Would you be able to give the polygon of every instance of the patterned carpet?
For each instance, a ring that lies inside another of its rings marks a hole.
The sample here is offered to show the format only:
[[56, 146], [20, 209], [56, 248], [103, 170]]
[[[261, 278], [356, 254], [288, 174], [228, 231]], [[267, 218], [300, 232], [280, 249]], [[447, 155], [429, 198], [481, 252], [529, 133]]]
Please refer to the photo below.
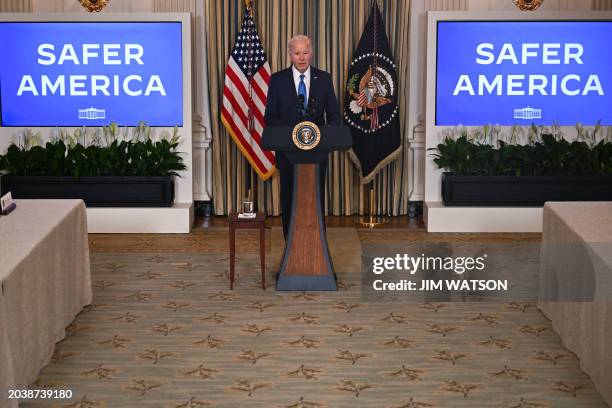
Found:
[[[333, 293], [277, 293], [271, 288], [261, 291], [258, 256], [251, 250], [239, 251], [237, 265], [238, 278], [235, 291], [229, 291], [226, 252], [203, 251], [196, 253], [92, 253], [94, 303], [83, 311], [68, 329], [68, 337], [57, 345], [52, 363], [44, 368], [35, 386], [73, 389], [75, 399], [54, 405], [65, 407], [267, 407], [373, 407], [377, 408], [476, 407], [534, 408], [547, 407], [585, 408], [606, 406], [573, 355], [564, 348], [548, 321], [531, 304], [390, 304], [361, 302], [359, 284], [360, 240], [355, 229], [329, 229], [330, 245], [339, 278], [340, 291]], [[277, 228], [269, 235], [271, 264], [276, 263], [283, 243]], [[39, 401], [21, 404], [25, 407], [51, 406]]]

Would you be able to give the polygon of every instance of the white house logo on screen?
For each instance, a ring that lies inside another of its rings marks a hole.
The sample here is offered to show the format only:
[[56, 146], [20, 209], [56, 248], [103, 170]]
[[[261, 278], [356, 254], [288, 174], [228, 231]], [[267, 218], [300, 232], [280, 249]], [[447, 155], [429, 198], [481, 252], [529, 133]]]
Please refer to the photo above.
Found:
[[528, 107], [514, 109], [514, 119], [541, 119], [542, 117], [542, 109], [530, 108], [532, 107], [526, 106]]
[[79, 119], [105, 119], [106, 115], [106, 111], [103, 109], [99, 109], [92, 107], [84, 109], [79, 109], [78, 111], [78, 115]]

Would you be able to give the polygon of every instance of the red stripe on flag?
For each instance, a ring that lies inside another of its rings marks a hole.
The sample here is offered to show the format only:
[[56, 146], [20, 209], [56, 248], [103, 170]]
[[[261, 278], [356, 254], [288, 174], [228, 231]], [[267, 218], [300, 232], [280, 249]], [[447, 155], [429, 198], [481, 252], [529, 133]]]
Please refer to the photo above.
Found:
[[265, 106], [267, 102], [267, 91], [265, 92], [261, 89], [260, 85], [254, 79], [251, 84], [252, 84], [252, 89], [255, 91], [256, 95], [262, 103], [264, 107]]
[[[243, 146], [247, 144], [250, 148], [249, 154], [255, 154], [255, 152], [252, 148], [248, 140], [248, 136], [254, 139], [258, 145], [261, 140], [261, 135], [254, 129], [249, 134], [248, 130], [245, 136], [239, 129], [235, 131], [236, 137], [239, 137]], [[248, 120], [241, 108], [234, 108], [233, 112], [238, 118], [245, 129], [248, 129]], [[229, 88], [225, 86], [224, 91], [224, 96], [228, 101], [232, 107], [236, 107], [238, 103], [235, 99]], [[258, 150], [263, 153], [268, 160], [274, 165], [275, 159], [274, 154], [269, 151], [265, 150], [258, 146]], [[226, 120], [233, 123], [234, 119], [224, 106], [224, 112], [227, 112]], [[260, 161], [259, 157], [256, 158]]]
[[[243, 84], [237, 74], [228, 66], [226, 72], [227, 77], [231, 80], [233, 87], [239, 92], [243, 99], [247, 105], [250, 98], [249, 93], [245, 88]], [[259, 119], [260, 123], [264, 123], [263, 113], [258, 109], [254, 109], [255, 117]], [[232, 106], [237, 106], [236, 104]], [[226, 86], [227, 89], [227, 83]]]
[[266, 67], [265, 63], [258, 71], [258, 72], [262, 77], [263, 81], [269, 84], [271, 78], [270, 73], [266, 68]]
[[246, 127], [248, 120], [242, 109], [238, 108], [238, 109], [235, 108], [238, 104], [234, 97], [234, 96], [231, 91], [228, 87], [225, 87], [223, 93], [224, 93], [224, 97], [228, 100], [231, 106], [234, 107], [233, 114], [231, 117], [238, 116], [244, 126]]
[[[244, 103], [248, 104], [248, 99], [239, 91], [238, 87], [235, 88], [233, 93], [231, 88], [227, 84], [224, 88], [224, 96], [228, 99], [234, 110], [239, 111], [242, 119], [245, 124], [245, 127], [249, 128], [246, 124], [248, 119], [244, 113], [243, 108], [241, 107], [239, 102], [235, 99], [234, 92], [237, 92], [244, 102]], [[253, 109], [253, 114], [255, 119], [259, 122], [262, 127], [264, 127], [264, 118], [262, 113], [254, 104]], [[260, 142], [260, 137], [258, 137], [257, 141]], [[235, 86], [234, 82], [231, 81], [232, 85]]]
[[365, 91], [361, 91], [358, 96], [358, 101], [357, 99], [358, 105], [362, 107], [366, 105], [367, 97], [366, 99]]
[[376, 129], [378, 126], [378, 108], [373, 108], [371, 115], [371, 129]]
[[251, 145], [245, 141], [241, 131], [234, 121], [232, 116], [230, 112], [229, 113], [224, 106], [222, 110], [222, 115], [226, 122], [230, 127], [235, 136], [239, 139], [239, 143], [262, 173], [266, 173], [268, 169], [266, 167], [261, 161], [257, 155], [253, 150]]

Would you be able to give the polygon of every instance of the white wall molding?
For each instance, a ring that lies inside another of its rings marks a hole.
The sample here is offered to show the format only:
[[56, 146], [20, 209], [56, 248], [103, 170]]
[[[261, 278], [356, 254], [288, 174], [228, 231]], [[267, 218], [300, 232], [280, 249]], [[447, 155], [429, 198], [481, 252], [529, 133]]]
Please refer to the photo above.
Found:
[[206, 54], [207, 44], [205, 28], [205, 6], [203, 1], [189, 0], [153, 0], [153, 12], [189, 12], [191, 16], [192, 32], [192, 54], [193, 58], [192, 71], [193, 88], [192, 92], [193, 122], [192, 127], [194, 146], [194, 200], [207, 201], [211, 199], [212, 185], [212, 159], [210, 127], [210, 118], [208, 106], [207, 63]]
[[411, 134], [411, 138], [407, 141], [406, 148], [408, 148], [410, 153], [408, 157], [409, 167], [411, 170], [409, 174], [409, 193], [408, 197], [409, 201], [424, 201], [424, 183], [422, 182], [424, 179], [424, 164], [426, 156], [425, 139], [425, 126], [423, 118], [418, 118], [417, 123], [412, 129]]
[[410, 201], [422, 201], [424, 197], [424, 170], [426, 154], [425, 145], [425, 126], [424, 122], [425, 112], [425, 94], [426, 46], [425, 41], [427, 30], [427, 11], [463, 11], [468, 10], [469, 0], [418, 0], [410, 3], [410, 76], [409, 84], [416, 84], [410, 88], [409, 97], [408, 119], [410, 134], [406, 136], [406, 147], [409, 151], [408, 159], [410, 171], [408, 180]]
[[194, 182], [194, 201], [208, 201], [212, 199], [212, 140], [204, 127], [203, 137], [196, 137], [194, 132], [193, 146], [194, 150], [193, 172]]
[[194, 156], [198, 162], [194, 169], [195, 182], [194, 187], [194, 200], [203, 201], [208, 201], [212, 199], [212, 180], [213, 168], [211, 124], [209, 102], [207, 49], [208, 45], [205, 21], [205, 7], [204, 2], [194, 0], [192, 12], [193, 42], [192, 54], [194, 59], [192, 76], [194, 80], [194, 89], [193, 100], [194, 116], [193, 137], [196, 142], [194, 149]]

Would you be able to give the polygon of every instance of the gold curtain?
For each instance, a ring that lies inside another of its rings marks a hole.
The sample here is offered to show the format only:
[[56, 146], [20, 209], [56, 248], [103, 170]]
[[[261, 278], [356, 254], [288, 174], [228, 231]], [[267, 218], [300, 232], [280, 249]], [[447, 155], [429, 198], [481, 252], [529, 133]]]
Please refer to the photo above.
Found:
[[[288, 40], [294, 35], [304, 33], [312, 38], [314, 51], [313, 65], [331, 73], [342, 111], [348, 66], [366, 23], [373, 0], [254, 0], [254, 18], [273, 73], [289, 65], [286, 49]], [[220, 122], [220, 109], [226, 64], [243, 17], [244, 0], [206, 0], [206, 26], [209, 41], [208, 54], [209, 83], [213, 146], [213, 204], [216, 215], [223, 215], [238, 208], [242, 200], [247, 194], [248, 164]], [[335, 152], [330, 155], [326, 189], [326, 215], [341, 215], [364, 214], [368, 209], [368, 200], [364, 200], [364, 194], [370, 187], [360, 183], [358, 171], [345, 152]], [[398, 70], [400, 115], [403, 144], [409, 134], [407, 115], [408, 111], [409, 45], [409, 0], [378, 0]], [[398, 158], [380, 171], [373, 181], [375, 197], [375, 210], [377, 214], [397, 215], [406, 214], [408, 210], [408, 149], [404, 148]], [[279, 179], [277, 173], [264, 183], [251, 171], [254, 197], [259, 210], [264, 210], [270, 215], [280, 215]]]

